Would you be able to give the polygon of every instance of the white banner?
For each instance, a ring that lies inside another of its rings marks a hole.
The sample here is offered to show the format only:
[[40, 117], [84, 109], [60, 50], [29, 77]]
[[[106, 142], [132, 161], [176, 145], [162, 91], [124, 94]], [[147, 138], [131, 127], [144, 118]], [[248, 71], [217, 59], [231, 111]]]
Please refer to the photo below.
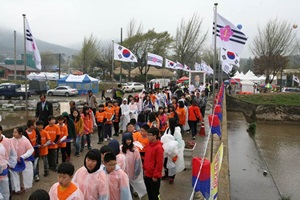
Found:
[[151, 53], [148, 52], [147, 55], [147, 65], [156, 66], [162, 67], [163, 63], [163, 58], [161, 56]]

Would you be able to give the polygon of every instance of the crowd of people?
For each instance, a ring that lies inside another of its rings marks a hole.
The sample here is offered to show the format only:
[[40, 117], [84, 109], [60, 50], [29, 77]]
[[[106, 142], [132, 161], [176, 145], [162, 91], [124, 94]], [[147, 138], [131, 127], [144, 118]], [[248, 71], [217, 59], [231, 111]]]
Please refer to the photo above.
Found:
[[[144, 90], [135, 96], [129, 95], [125, 98], [120, 84], [118, 88], [113, 90], [112, 98], [106, 97], [104, 103], [98, 103], [96, 98], [92, 91], [88, 92], [85, 104], [81, 110], [77, 109], [74, 101], [70, 102], [70, 112], [65, 112], [58, 116], [53, 116], [53, 108], [51, 103], [46, 100], [46, 95], [41, 95], [36, 111], [36, 119], [28, 120], [26, 129], [18, 127], [13, 130], [13, 137], [9, 139], [4, 136], [2, 127], [0, 125], [0, 193], [5, 200], [10, 198], [11, 193], [20, 194], [32, 186], [33, 182], [40, 180], [39, 160], [43, 160], [44, 172], [44, 177], [49, 176], [49, 169], [58, 173], [58, 182], [53, 185], [49, 192], [38, 190], [32, 193], [30, 199], [110, 199], [114, 200], [123, 199], [130, 199], [134, 196], [142, 197], [147, 194], [149, 200], [160, 199], [160, 180], [168, 180], [171, 185], [174, 181], [176, 174], [184, 170], [183, 152], [185, 145], [181, 135], [191, 133], [192, 140], [196, 138], [197, 130], [197, 123], [202, 122], [204, 115], [209, 92], [207, 87], [191, 88], [183, 88], [182, 92], [172, 91], [167, 88], [153, 90], [148, 92]], [[76, 171], [71, 161], [71, 155], [72, 143], [75, 147], [74, 156], [80, 157], [86, 146], [88, 150], [84, 157], [83, 166]], [[99, 149], [92, 147], [91, 136], [93, 132], [97, 133], [97, 143], [103, 146]], [[115, 138], [122, 135], [121, 143]], [[61, 164], [58, 165], [58, 157], [61, 157]]]

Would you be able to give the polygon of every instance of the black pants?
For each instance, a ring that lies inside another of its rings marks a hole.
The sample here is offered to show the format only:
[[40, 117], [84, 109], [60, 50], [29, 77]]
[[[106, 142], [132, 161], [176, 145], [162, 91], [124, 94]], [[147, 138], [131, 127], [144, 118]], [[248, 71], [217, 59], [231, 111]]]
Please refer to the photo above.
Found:
[[119, 122], [113, 122], [113, 123], [115, 134], [118, 134], [119, 132]]
[[58, 164], [59, 150], [61, 152], [62, 158], [62, 162], [65, 162], [68, 156], [67, 153], [67, 149], [66, 151], [67, 147], [60, 147], [59, 149], [58, 147], [57, 153], [56, 160]]
[[160, 178], [155, 182], [151, 179], [153, 178], [148, 177], [144, 177], [144, 180], [148, 196], [148, 199], [151, 200], [159, 200], [160, 193], [159, 192], [161, 179]]
[[56, 170], [57, 164], [57, 157], [56, 159], [57, 155], [57, 149], [48, 149], [48, 153], [47, 158], [48, 158], [49, 168], [53, 169], [51, 170]]
[[[67, 145], [65, 151], [66, 149], [66, 153], [69, 158], [71, 155], [71, 150], [72, 142], [67, 142]], [[75, 141], [75, 140], [74, 139], [74, 141]]]
[[192, 137], [195, 137], [197, 133], [197, 121], [188, 121], [190, 128], [191, 134], [192, 132]]
[[206, 106], [204, 106], [200, 108], [201, 113], [203, 120], [205, 115]]
[[103, 125], [99, 126], [99, 124], [97, 128], [98, 130], [98, 142], [103, 142], [103, 132], [104, 126]]
[[170, 178], [171, 178], [175, 179], [175, 175], [172, 176], [168, 176], [168, 169], [167, 166], [168, 159], [169, 158], [165, 157], [164, 162], [164, 167], [165, 171], [164, 169], [165, 173], [165, 176], [167, 176]]
[[104, 127], [104, 138], [111, 138], [112, 136], [112, 124], [105, 124]]

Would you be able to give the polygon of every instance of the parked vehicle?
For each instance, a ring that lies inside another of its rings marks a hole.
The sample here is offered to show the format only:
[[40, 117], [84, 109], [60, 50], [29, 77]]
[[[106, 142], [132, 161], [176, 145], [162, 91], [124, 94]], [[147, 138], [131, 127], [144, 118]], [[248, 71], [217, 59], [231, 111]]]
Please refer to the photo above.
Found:
[[70, 87], [71, 86], [59, 86], [54, 89], [51, 89], [47, 91], [47, 95], [51, 96], [55, 95], [60, 96], [66, 96], [66, 97], [70, 96], [74, 96], [78, 94], [78, 90]]
[[136, 82], [127, 82], [129, 83], [125, 83], [127, 84], [123, 86], [123, 91], [126, 92], [131, 92], [142, 91], [144, 89], [144, 85], [142, 83]]
[[[21, 100], [25, 99], [26, 97], [26, 92], [22, 91], [21, 86], [20, 84], [10, 83], [4, 83], [0, 84], [0, 99], [5, 100], [5, 99], [18, 98]], [[27, 94], [27, 98], [28, 98], [32, 95], [31, 94], [28, 90]]]
[[282, 90], [282, 92], [300, 92], [300, 88], [286, 87], [285, 86]]
[[36, 94], [45, 94], [50, 88], [49, 84], [47, 80], [42, 80], [32, 79], [34, 80], [29, 80], [29, 89], [31, 93]]

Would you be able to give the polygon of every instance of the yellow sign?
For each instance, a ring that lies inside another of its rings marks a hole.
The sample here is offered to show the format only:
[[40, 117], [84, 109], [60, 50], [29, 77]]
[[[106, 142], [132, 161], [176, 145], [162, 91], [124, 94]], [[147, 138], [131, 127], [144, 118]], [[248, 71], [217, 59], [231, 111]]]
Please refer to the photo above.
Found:
[[223, 156], [223, 143], [221, 143], [221, 144], [216, 155], [215, 156], [212, 163], [211, 164], [211, 192], [210, 199], [212, 200], [216, 200], [218, 195], [218, 185], [219, 175], [221, 167]]

